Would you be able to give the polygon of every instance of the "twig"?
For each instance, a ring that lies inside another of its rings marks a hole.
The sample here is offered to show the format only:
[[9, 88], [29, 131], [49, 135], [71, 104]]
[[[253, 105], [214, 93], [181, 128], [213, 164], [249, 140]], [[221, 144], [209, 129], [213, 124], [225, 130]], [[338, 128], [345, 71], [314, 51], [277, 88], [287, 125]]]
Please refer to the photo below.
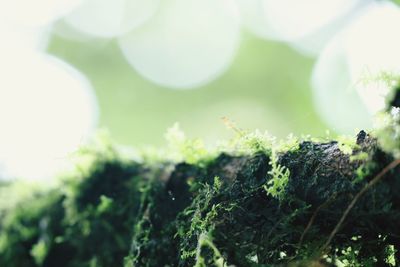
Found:
[[369, 182], [360, 190], [350, 203], [337, 224], [331, 233], [329, 237], [325, 243], [322, 247], [320, 251], [324, 252], [331, 242], [333, 238], [339, 230], [351, 210], [362, 195], [378, 182], [391, 170], [395, 168], [399, 165], [400, 165], [400, 159], [398, 159], [393, 161], [388, 165]]
[[337, 193], [334, 193], [329, 199], [317, 207], [317, 208], [314, 212], [307, 225], [300, 238], [298, 245], [298, 247], [301, 247], [302, 244], [305, 236], [311, 227], [316, 217], [320, 210], [328, 205], [337, 197]]

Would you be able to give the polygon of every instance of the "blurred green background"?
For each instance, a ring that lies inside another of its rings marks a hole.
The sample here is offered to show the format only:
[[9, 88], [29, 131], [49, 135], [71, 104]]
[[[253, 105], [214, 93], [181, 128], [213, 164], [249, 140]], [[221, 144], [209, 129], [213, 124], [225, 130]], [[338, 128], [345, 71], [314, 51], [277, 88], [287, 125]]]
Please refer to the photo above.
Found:
[[237, 127], [249, 131], [266, 131], [281, 140], [290, 134], [325, 137], [328, 130], [333, 139], [338, 134], [355, 135], [357, 130], [373, 130], [374, 115], [385, 107], [385, 99], [393, 84], [398, 82], [395, 75], [392, 80], [378, 78], [385, 74], [400, 74], [398, 50], [400, 39], [396, 34], [400, 25], [400, 7], [389, 0], [310, 0], [306, 1], [276, 0], [70, 0], [40, 1], [16, 0], [5, 2], [0, 11], [0, 34], [4, 37], [0, 45], [0, 104], [0, 179], [45, 179], [54, 177], [57, 172], [69, 167], [68, 160], [86, 143], [91, 141], [98, 130], [105, 129], [117, 144], [138, 149], [161, 146], [166, 143], [163, 133], [177, 122], [189, 138], [202, 138], [208, 146], [230, 138], [235, 134], [221, 118], [226, 118]]
[[[7, 74], [0, 78], [0, 115], [4, 127], [0, 140], [0, 177], [53, 177], [55, 172], [64, 168], [67, 159], [89, 140], [98, 129], [105, 129], [117, 144], [135, 148], [165, 145], [164, 132], [177, 122], [189, 138], [202, 138], [208, 146], [230, 138], [235, 134], [221, 118], [226, 118], [240, 129], [266, 131], [280, 139], [292, 134], [297, 135], [325, 136], [328, 129], [333, 139], [338, 134], [354, 135], [358, 129], [372, 129], [372, 115], [384, 105], [384, 95], [376, 84], [361, 85], [363, 70], [397, 71], [399, 38], [392, 37], [400, 24], [400, 8], [389, 1], [375, 0], [331, 0], [322, 2], [318, 0], [301, 1], [283, 0], [118, 0], [60, 0], [33, 4], [24, 0], [14, 0], [0, 10], [0, 33], [6, 38], [0, 45], [0, 66]], [[93, 87], [87, 86], [88, 79]]]
[[95, 38], [83, 41], [72, 41], [53, 34], [48, 50], [52, 54], [64, 59], [86, 75], [95, 89], [100, 107], [100, 127], [108, 129], [112, 137], [118, 142], [125, 145], [139, 146], [148, 144], [157, 145], [164, 143], [163, 132], [177, 121], [189, 137], [200, 137], [209, 143], [232, 136], [232, 132], [223, 124], [221, 117], [227, 117], [239, 127], [250, 130], [256, 129], [265, 130], [278, 137], [284, 137], [291, 133], [322, 136], [328, 128], [318, 116], [314, 108], [310, 83], [310, 78], [314, 59], [305, 57], [282, 43], [260, 39], [248, 32], [243, 32], [239, 50], [233, 62], [225, 73], [212, 82], [204, 86], [188, 90], [174, 90], [157, 85], [139, 75], [126, 61], [115, 41]]

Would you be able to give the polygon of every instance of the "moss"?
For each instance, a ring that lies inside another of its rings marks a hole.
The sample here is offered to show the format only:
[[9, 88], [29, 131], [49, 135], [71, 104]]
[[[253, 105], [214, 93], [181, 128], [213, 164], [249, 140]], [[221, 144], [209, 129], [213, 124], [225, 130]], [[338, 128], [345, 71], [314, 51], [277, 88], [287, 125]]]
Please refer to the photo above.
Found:
[[338, 147], [342, 153], [348, 155], [352, 155], [354, 150], [358, 149], [359, 147], [355, 139], [347, 136], [339, 136], [337, 139], [337, 143]]
[[299, 140], [292, 137], [285, 144], [274, 141], [268, 134], [239, 132], [234, 140], [211, 152], [180, 135], [178, 130], [174, 145], [179, 151], [179, 160], [170, 158], [164, 161], [128, 160], [109, 144], [83, 151], [75, 172], [61, 182], [56, 189], [35, 190], [16, 204], [2, 209], [0, 223], [0, 266], [118, 267], [161, 266], [249, 266], [253, 267], [276, 266], [391, 266], [399, 262], [400, 234], [398, 224], [400, 218], [399, 169], [391, 169], [384, 179], [363, 195], [355, 205], [325, 251], [321, 249], [352, 199], [363, 188], [393, 159], [393, 155], [381, 150], [376, 140], [363, 131], [350, 142], [351, 152], [343, 148], [343, 141], [331, 141]]
[[136, 163], [127, 163], [117, 158], [112, 159], [104, 154], [100, 155], [93, 151], [97, 159], [85, 170], [81, 169], [75, 173], [74, 177], [66, 180], [59, 188], [37, 193], [20, 201], [16, 206], [5, 211], [5, 218], [1, 221], [0, 248], [0, 266], [87, 266], [95, 261], [95, 266], [121, 266], [124, 257], [128, 254], [131, 242], [132, 228], [135, 219], [133, 215], [138, 213], [139, 185], [146, 178], [138, 176], [140, 168]]
[[387, 102], [386, 109], [380, 112], [376, 115], [374, 135], [375, 135], [378, 141], [381, 148], [388, 153], [391, 153], [395, 158], [400, 158], [400, 84], [400, 78], [397, 76], [390, 79], [391, 89], [386, 101]]
[[[0, 260], [0, 266], [36, 266], [36, 263], [42, 263], [45, 256], [48, 252], [51, 240], [61, 231], [60, 219], [63, 215], [60, 207], [62, 202], [62, 197], [55, 191], [39, 193], [33, 195], [22, 201], [12, 208], [12, 212], [6, 212], [1, 222], [0, 243], [0, 249], [1, 253]], [[52, 231], [47, 231], [48, 226], [52, 227]]]
[[202, 164], [213, 159], [213, 153], [205, 148], [204, 142], [200, 139], [187, 139], [184, 133], [180, 128], [177, 122], [174, 126], [167, 130], [167, 132], [165, 136], [168, 143], [168, 148], [167, 152], [168, 156], [164, 156], [162, 160], [165, 161], [167, 158], [174, 162], [180, 162], [184, 161], [190, 164]]
[[388, 153], [391, 153], [395, 158], [400, 158], [400, 108], [394, 107], [388, 112], [381, 112], [377, 117], [377, 128], [375, 131], [375, 135], [380, 143], [380, 147]]
[[201, 170], [196, 167], [185, 164], [178, 164], [172, 173], [168, 174], [168, 181], [159, 181], [157, 174], [142, 191], [141, 206], [137, 222], [134, 226], [135, 230], [134, 232], [130, 255], [125, 261], [125, 266], [177, 266], [179, 258], [178, 259], [179, 244], [175, 236], [177, 229], [176, 217], [190, 202], [189, 186], [187, 182], [190, 177], [196, 177]]
[[204, 233], [202, 234], [201, 234], [198, 240], [198, 244], [196, 254], [196, 262], [194, 266], [195, 267], [209, 267], [207, 266], [222, 267], [227, 266], [226, 262], [218, 249], [212, 241], [212, 237], [208, 233]]
[[270, 160], [271, 170], [267, 173], [272, 177], [268, 181], [264, 186], [265, 191], [266, 190], [267, 194], [280, 200], [282, 200], [285, 196], [285, 190], [289, 180], [290, 172], [285, 166], [282, 166], [278, 164], [278, 159], [275, 151], [273, 150], [271, 154]]

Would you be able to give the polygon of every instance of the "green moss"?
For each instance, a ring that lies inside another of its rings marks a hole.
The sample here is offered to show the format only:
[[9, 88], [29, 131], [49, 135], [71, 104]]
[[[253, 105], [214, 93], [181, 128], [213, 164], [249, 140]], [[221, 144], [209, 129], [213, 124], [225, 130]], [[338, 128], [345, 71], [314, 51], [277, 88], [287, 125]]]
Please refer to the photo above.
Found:
[[47, 245], [45, 240], [41, 239], [33, 246], [31, 250], [31, 254], [34, 259], [36, 264], [40, 266], [41, 265], [42, 265], [47, 255], [48, 251], [48, 245]]
[[201, 139], [187, 139], [184, 132], [180, 129], [179, 124], [176, 123], [173, 127], [169, 128], [165, 136], [168, 143], [168, 150], [167, 152], [168, 156], [163, 158], [164, 161], [169, 158], [174, 162], [180, 162], [184, 161], [190, 164], [200, 164], [208, 161], [213, 159], [213, 155], [210, 151], [206, 149], [204, 144]]
[[140, 168], [134, 161], [129, 163], [115, 156], [115, 151], [111, 154], [109, 149], [104, 149], [96, 149], [85, 151], [81, 157], [85, 163], [78, 165], [76, 171], [62, 183], [57, 185], [57, 189], [42, 190], [32, 194], [19, 202], [16, 206], [4, 211], [4, 218], [1, 222], [0, 244], [0, 266], [90, 266], [103, 267], [121, 266], [123, 259], [129, 252], [132, 236], [132, 226], [136, 220], [139, 206], [139, 185], [145, 178], [138, 175]]
[[389, 75], [388, 82], [388, 87], [390, 90], [388, 97], [386, 99], [386, 109], [380, 112], [376, 116], [375, 123], [375, 127], [374, 134], [377, 138], [381, 148], [388, 153], [390, 153], [396, 158], [400, 158], [400, 84], [400, 80], [399, 76]]
[[253, 132], [249, 132], [242, 130], [236, 130], [236, 136], [227, 142], [221, 144], [218, 148], [219, 152], [227, 153], [233, 155], [239, 156], [252, 155], [258, 153], [263, 153], [267, 154], [271, 153], [271, 150], [275, 140], [268, 132], [261, 132], [257, 130]]
[[121, 156], [111, 143], [80, 151], [78, 168], [53, 189], [33, 190], [14, 205], [0, 209], [0, 266], [33, 267], [86, 267], [197, 266], [248, 266], [253, 267], [284, 266], [392, 266], [399, 261], [400, 235], [398, 224], [400, 218], [399, 173], [397, 169], [388, 173], [388, 177], [368, 192], [356, 204], [327, 251], [319, 251], [354, 195], [392, 160], [392, 156], [381, 151], [374, 140], [364, 132], [360, 133], [356, 141], [341, 141], [352, 148], [351, 154], [335, 141], [324, 142], [304, 141], [292, 137], [285, 143], [278, 143], [266, 134], [239, 132], [235, 139], [220, 147], [221, 153], [205, 151], [204, 147], [183, 138], [177, 131], [173, 147], [178, 150], [180, 164], [170, 160], [147, 162], [143, 159], [136, 162]]
[[396, 107], [392, 107], [389, 112], [382, 112], [377, 115], [376, 123], [377, 127], [374, 133], [378, 140], [381, 148], [388, 153], [390, 153], [396, 158], [400, 158], [400, 108]]
[[[59, 221], [63, 215], [61, 207], [62, 197], [58, 192], [53, 190], [49, 192], [38, 192], [22, 200], [10, 210], [6, 211], [0, 225], [0, 266], [41, 266], [48, 254], [51, 241], [61, 230], [62, 226]], [[47, 230], [51, 227], [50, 231]]]
[[[348, 155], [352, 155], [354, 150], [356, 150], [360, 148], [355, 139], [351, 137], [347, 136], [339, 136], [337, 139], [338, 148], [339, 148], [342, 153]], [[355, 157], [355, 155], [352, 156]], [[359, 156], [360, 158], [360, 155]], [[361, 156], [362, 158], [362, 155]]]
[[366, 161], [368, 159], [369, 155], [367, 152], [364, 152], [362, 151], [355, 154], [352, 154], [349, 159], [350, 159], [351, 162], [358, 161]]
[[388, 245], [386, 249], [386, 257], [385, 261], [388, 265], [392, 266], [396, 266], [396, 256], [395, 256], [397, 251], [394, 245]]
[[279, 165], [278, 163], [278, 159], [275, 151], [273, 149], [270, 159], [271, 169], [268, 173], [271, 177], [268, 181], [264, 187], [268, 195], [272, 195], [271, 196], [280, 200], [283, 200], [285, 196], [285, 189], [288, 183], [290, 174], [290, 170], [284, 166]]
[[198, 244], [196, 254], [196, 261], [194, 265], [194, 267], [212, 267], [210, 266], [219, 267], [223, 267], [227, 266], [227, 264], [223, 257], [218, 249], [212, 241], [212, 237], [207, 233], [202, 233], [199, 238], [198, 240]]

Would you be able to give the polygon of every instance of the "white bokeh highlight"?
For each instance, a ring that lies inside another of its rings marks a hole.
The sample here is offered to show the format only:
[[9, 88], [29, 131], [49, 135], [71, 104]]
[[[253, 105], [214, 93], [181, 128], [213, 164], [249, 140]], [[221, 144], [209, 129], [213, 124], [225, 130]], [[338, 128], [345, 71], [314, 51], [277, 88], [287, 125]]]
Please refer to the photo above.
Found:
[[127, 32], [145, 23], [156, 11], [159, 5], [160, 0], [83, 0], [83, 3], [64, 18], [66, 23], [83, 33], [99, 37], [110, 38], [118, 36]]
[[138, 73], [157, 84], [171, 88], [184, 89], [197, 87], [205, 84], [213, 80], [227, 70], [234, 58], [239, 44], [240, 34], [240, 25], [236, 7], [232, 1], [226, 0], [165, 0], [153, 18], [140, 28], [134, 30], [119, 38], [119, 43], [122, 51], [128, 61]]
[[279, 35], [274, 32], [268, 24], [268, 22], [265, 16], [263, 4], [263, 0], [236, 0], [236, 2], [240, 11], [241, 20], [244, 27], [257, 36], [261, 38], [268, 39], [278, 39]]
[[29, 51], [33, 53], [44, 51], [47, 48], [50, 36], [50, 27], [30, 28], [17, 26], [6, 23], [0, 19], [0, 36], [2, 36], [2, 39], [0, 43], [0, 53], [2, 53], [3, 58], [0, 60], [3, 61], [10, 57], [16, 57], [20, 58], [24, 56], [24, 51]]
[[0, 82], [0, 178], [6, 178], [41, 179], [54, 178], [55, 173], [65, 165], [69, 155], [78, 149], [92, 133], [97, 123], [98, 111], [95, 97], [89, 82], [79, 73], [71, 67], [60, 60], [47, 55], [21, 50], [17, 52], [24, 57], [3, 56], [5, 52], [1, 51], [0, 55], [4, 59], [0, 64], [0, 72], [7, 75], [1, 75]]
[[360, 98], [356, 91], [352, 85], [351, 77], [348, 68], [346, 55], [343, 47], [341, 38], [337, 37], [326, 47], [319, 57], [314, 67], [312, 78], [313, 97], [316, 108], [319, 115], [328, 125], [338, 133], [347, 134], [354, 134], [354, 129], [370, 129], [372, 126], [372, 120], [368, 113], [367, 108]]
[[385, 99], [393, 85], [391, 76], [398, 77], [400, 73], [400, 55], [398, 51], [400, 44], [400, 36], [396, 33], [400, 27], [400, 8], [393, 3], [382, 1], [380, 2], [373, 2], [365, 6], [362, 13], [357, 16], [348, 26], [334, 38], [319, 57], [314, 68], [312, 80], [315, 102], [319, 112], [328, 124], [342, 133], [348, 133], [353, 128], [371, 128], [374, 114], [385, 108]]
[[261, 38], [286, 42], [301, 53], [312, 56], [318, 55], [334, 34], [347, 25], [352, 18], [367, 3], [373, 0], [328, 0], [324, 1], [316, 0], [305, 0], [301, 1], [291, 0], [236, 0], [239, 5], [244, 25], [252, 32]]
[[20, 26], [35, 27], [39, 27], [50, 23], [63, 16], [81, 4], [82, 0], [12, 0], [0, 0], [0, 19], [6, 20], [10, 23]]
[[390, 89], [390, 81], [386, 81], [378, 78], [383, 74], [396, 75], [400, 75], [400, 55], [399, 51], [400, 45], [400, 35], [397, 33], [400, 28], [400, 8], [396, 5], [392, 3], [383, 1], [377, 3], [371, 4], [367, 10], [346, 29], [344, 40], [344, 47], [349, 67], [351, 78], [360, 96], [366, 104], [372, 115], [385, 107], [385, 99]]
[[324, 1], [318, 0], [304, 0], [300, 1], [292, 0], [263, 0], [263, 9], [265, 18], [268, 25], [275, 34], [279, 35], [282, 40], [290, 41], [298, 39], [318, 30], [344, 15], [354, 8], [360, 0], [328, 0]]

